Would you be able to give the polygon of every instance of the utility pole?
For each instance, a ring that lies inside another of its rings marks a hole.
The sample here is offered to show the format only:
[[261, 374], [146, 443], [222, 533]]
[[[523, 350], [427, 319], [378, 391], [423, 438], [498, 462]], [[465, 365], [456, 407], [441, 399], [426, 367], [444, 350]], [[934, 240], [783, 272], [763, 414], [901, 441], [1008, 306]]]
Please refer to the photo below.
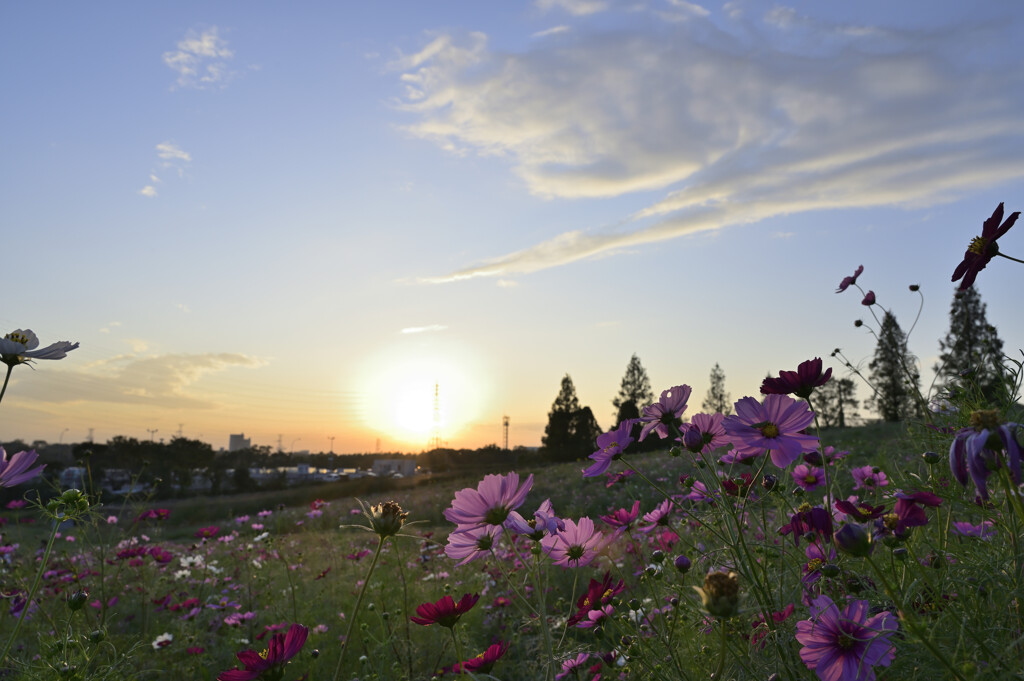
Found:
[[177, 436], [179, 439], [183, 437], [183, 423], [179, 423], [179, 428], [177, 434]]
[[62, 445], [62, 441], [64, 433], [68, 432], [69, 428], [64, 428], [61, 433], [59, 439], [58, 443]]
[[329, 453], [331, 454], [335, 453], [333, 451], [333, 443], [335, 439], [335, 436], [329, 436], [328, 438], [330, 442], [330, 449]]
[[509, 449], [509, 437], [510, 417], [506, 415], [507, 416], [503, 416], [503, 424], [504, 444], [504, 448], [507, 452]]
[[146, 429], [149, 434], [151, 443], [155, 442], [154, 441], [154, 436], [158, 431], [159, 433], [158, 429]]
[[88, 439], [87, 437], [88, 442], [92, 443], [94, 439], [94, 428], [90, 427], [89, 430], [88, 435]]

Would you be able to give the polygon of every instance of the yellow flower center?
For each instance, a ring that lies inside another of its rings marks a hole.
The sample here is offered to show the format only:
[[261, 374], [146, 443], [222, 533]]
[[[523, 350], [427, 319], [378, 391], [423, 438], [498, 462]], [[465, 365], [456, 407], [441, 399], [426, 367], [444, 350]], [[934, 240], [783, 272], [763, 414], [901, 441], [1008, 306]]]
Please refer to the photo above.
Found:
[[772, 423], [768, 423], [760, 429], [763, 435], [768, 438], [777, 438], [779, 435], [779, 430], [777, 425]]
[[973, 238], [967, 250], [972, 253], [980, 255], [984, 254], [985, 251], [988, 244], [988, 240], [980, 236]]
[[265, 649], [259, 653], [260, 657], [265, 660], [268, 659], [269, 653], [269, 649]]
[[13, 332], [5, 335], [5, 339], [7, 339], [27, 346], [28, 341], [28, 337], [26, 335], [19, 333]]

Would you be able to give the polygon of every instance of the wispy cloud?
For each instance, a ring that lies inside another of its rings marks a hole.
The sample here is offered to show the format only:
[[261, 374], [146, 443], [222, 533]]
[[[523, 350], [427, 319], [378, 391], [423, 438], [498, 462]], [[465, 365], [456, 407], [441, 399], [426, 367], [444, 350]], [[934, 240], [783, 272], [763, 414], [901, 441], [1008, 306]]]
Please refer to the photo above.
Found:
[[604, 198], [642, 192], [658, 194], [646, 206], [608, 226], [556, 234], [533, 246], [425, 280], [433, 282], [527, 273], [654, 242], [792, 213], [885, 205], [930, 206], [1024, 176], [1023, 67], [1002, 45], [1010, 44], [997, 26], [892, 31], [884, 27], [833, 25], [781, 8], [759, 19], [710, 20], [695, 4], [676, 2], [692, 19], [602, 34], [574, 27], [575, 39], [569, 46], [539, 40], [523, 53], [492, 51], [483, 35], [436, 37], [424, 51], [405, 60], [402, 82], [409, 89], [402, 106], [418, 119], [406, 129], [455, 152], [503, 156], [533, 195], [556, 199]]
[[[192, 161], [191, 154], [182, 149], [176, 144], [170, 141], [166, 141], [156, 145], [156, 149], [159, 167], [163, 170], [170, 170], [174, 172], [180, 177], [184, 175], [187, 167]], [[156, 185], [162, 183], [161, 178], [154, 173], [149, 173], [149, 183], [136, 193], [148, 198], [154, 198], [158, 196]]]
[[535, 6], [545, 12], [555, 9], [560, 10], [575, 16], [582, 16], [602, 12], [608, 10], [611, 4], [606, 0], [535, 0]]
[[428, 332], [433, 332], [442, 331], [448, 328], [447, 326], [436, 324], [432, 325], [417, 327], [408, 327], [401, 330], [401, 334], [414, 334]]
[[153, 198], [159, 195], [155, 187], [151, 185], [148, 185], [137, 191], [137, 193], [148, 198]]
[[200, 32], [190, 29], [182, 40], [177, 43], [177, 50], [165, 52], [163, 56], [163, 62], [177, 74], [176, 87], [202, 89], [222, 87], [233, 74], [228, 68], [227, 61], [233, 58], [233, 52], [228, 46], [227, 42], [218, 36], [218, 28], [214, 26]]
[[192, 158], [190, 154], [171, 142], [164, 142], [156, 145], [157, 154], [159, 158], [168, 161], [183, 161], [187, 163], [191, 162]]
[[560, 25], [533, 33], [531, 37], [535, 38], [539, 38], [548, 36], [567, 32], [571, 30], [569, 26], [564, 25]]
[[28, 381], [19, 382], [18, 393], [20, 397], [54, 403], [91, 402], [117, 403], [166, 407], [207, 409], [218, 405], [206, 397], [189, 393], [188, 388], [205, 375], [237, 366], [258, 367], [264, 364], [264, 360], [239, 354], [221, 353], [192, 355], [178, 354], [143, 357], [126, 355], [95, 363], [83, 370], [63, 370], [39, 372]]

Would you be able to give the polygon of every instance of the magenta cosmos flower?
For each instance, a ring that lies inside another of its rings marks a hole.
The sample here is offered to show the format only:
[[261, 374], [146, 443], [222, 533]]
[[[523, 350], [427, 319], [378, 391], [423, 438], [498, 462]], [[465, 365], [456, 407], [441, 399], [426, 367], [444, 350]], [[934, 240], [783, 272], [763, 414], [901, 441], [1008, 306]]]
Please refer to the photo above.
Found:
[[0, 487], [12, 487], [31, 480], [40, 474], [44, 470], [46, 464], [31, 468], [32, 464], [37, 460], [38, 454], [34, 451], [22, 451], [14, 454], [8, 459], [5, 450], [0, 445]]
[[516, 511], [511, 511], [504, 525], [504, 528], [538, 541], [545, 536], [552, 533], [558, 529], [564, 528], [564, 522], [555, 515], [550, 499], [546, 499], [536, 510], [532, 519], [526, 519]]
[[856, 284], [857, 278], [863, 273], [863, 265], [859, 265], [852, 276], [844, 277], [837, 288], [836, 293], [840, 293], [846, 290], [850, 286]]
[[611, 514], [600, 516], [600, 519], [611, 526], [618, 529], [622, 528], [628, 530], [639, 516], [640, 500], [635, 500], [631, 509], [627, 510], [624, 508], [617, 509]]
[[875, 681], [873, 666], [888, 666], [895, 657], [895, 648], [888, 638], [898, 629], [897, 619], [888, 611], [869, 617], [869, 603], [865, 600], [852, 601], [841, 611], [829, 597], [822, 595], [811, 602], [811, 618], [797, 623], [796, 640], [805, 646], [799, 651], [802, 661], [824, 681]]
[[734, 446], [734, 453], [740, 460], [769, 452], [772, 462], [782, 469], [795, 461], [802, 453], [815, 451], [818, 447], [818, 438], [800, 433], [813, 423], [814, 415], [806, 403], [795, 400], [786, 395], [771, 394], [766, 395], [762, 404], [752, 397], [745, 397], [735, 403], [736, 414], [726, 417], [722, 423]]
[[888, 480], [885, 473], [871, 466], [864, 466], [851, 469], [851, 473], [855, 481], [854, 490], [865, 489], [869, 489], [874, 490], [889, 485]]
[[795, 394], [799, 397], [808, 398], [816, 387], [820, 387], [830, 380], [832, 372], [831, 367], [822, 373], [823, 363], [820, 357], [800, 363], [796, 371], [780, 371], [778, 378], [765, 378], [760, 388], [761, 394]]
[[217, 677], [218, 681], [251, 681], [260, 677], [264, 672], [273, 671], [279, 679], [284, 667], [301, 650], [305, 643], [308, 635], [308, 628], [298, 624], [292, 624], [287, 632], [275, 634], [271, 639], [266, 650], [261, 653], [251, 650], [247, 650], [237, 653], [237, 657], [244, 666], [244, 670], [234, 669], [223, 672]]
[[796, 485], [807, 491], [811, 491], [823, 485], [824, 483], [824, 477], [822, 468], [813, 467], [806, 464], [798, 464], [792, 472], [792, 477]]
[[862, 300], [862, 305], [870, 307], [876, 303], [876, 296], [873, 290], [869, 290]]
[[1020, 214], [1014, 211], [1003, 223], [1004, 204], [1000, 203], [991, 216], [983, 224], [982, 234], [972, 240], [965, 252], [963, 260], [958, 264], [950, 280], [954, 282], [962, 278], [959, 288], [964, 290], [972, 286], [978, 273], [985, 268], [992, 258], [999, 254], [999, 249], [996, 241], [1014, 225]]
[[644, 408], [644, 412], [640, 419], [644, 424], [640, 434], [641, 442], [653, 430], [663, 439], [669, 437], [669, 426], [678, 426], [681, 422], [681, 417], [687, 407], [687, 401], [691, 393], [691, 388], [687, 385], [679, 385], [662, 392], [658, 402]]
[[462, 674], [464, 671], [473, 674], [488, 674], [493, 668], [496, 663], [507, 651], [509, 647], [509, 642], [499, 642], [488, 647], [486, 651], [462, 663], [455, 663], [449, 670], [456, 674]]
[[449, 594], [434, 603], [425, 603], [416, 607], [417, 616], [411, 616], [410, 621], [425, 626], [437, 624], [447, 628], [453, 628], [459, 619], [475, 605], [479, 599], [479, 594], [473, 595], [466, 593], [457, 604]]
[[612, 461], [619, 459], [624, 452], [633, 441], [631, 430], [638, 421], [637, 419], [626, 419], [616, 428], [598, 436], [597, 441], [598, 450], [588, 457], [595, 462], [583, 471], [583, 477], [593, 477], [603, 474], [609, 467]]
[[521, 506], [532, 486], [534, 475], [530, 475], [520, 487], [518, 474], [514, 471], [504, 475], [487, 474], [475, 489], [467, 488], [456, 492], [451, 506], [444, 511], [444, 517], [458, 526], [454, 532], [458, 533], [465, 532], [483, 525], [503, 525], [511, 511]]
[[590, 564], [608, 542], [601, 533], [595, 531], [593, 521], [588, 517], [581, 517], [578, 522], [566, 519], [564, 528], [545, 538], [541, 541], [541, 548], [551, 557], [555, 564], [564, 567], [582, 567]]

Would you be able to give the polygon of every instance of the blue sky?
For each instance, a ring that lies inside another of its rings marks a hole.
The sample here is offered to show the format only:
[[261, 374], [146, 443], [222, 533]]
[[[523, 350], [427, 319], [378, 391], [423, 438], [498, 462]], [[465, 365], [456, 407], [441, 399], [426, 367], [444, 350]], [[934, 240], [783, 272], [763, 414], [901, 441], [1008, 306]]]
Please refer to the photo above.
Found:
[[[349, 451], [423, 448], [433, 429], [433, 385], [439, 383], [443, 440], [456, 447], [501, 442], [501, 416], [511, 416], [511, 444], [537, 445], [562, 375], [568, 373], [604, 428], [612, 425], [611, 401], [631, 354], [639, 354], [657, 390], [688, 382], [697, 410], [717, 361], [734, 400], [755, 392], [762, 376], [840, 347], [855, 361], [870, 357], [874, 339], [851, 324], [865, 313], [855, 292], [834, 295], [836, 283], [863, 263], [863, 283], [908, 326], [918, 307], [906, 285], [920, 283], [927, 301], [911, 343], [928, 375], [949, 320], [950, 274], [996, 204], [1018, 211], [1024, 172], [1024, 69], [1015, 50], [1024, 33], [1019, 3], [692, 3], [680, 1], [540, 0], [532, 3], [441, 2], [338, 3], [6, 4], [0, 9], [1, 198], [9, 290], [0, 318], [4, 328], [33, 328], [43, 341], [74, 339], [82, 345], [66, 359], [16, 371], [0, 412], [3, 437], [73, 441], [87, 437], [187, 435], [225, 446], [228, 433], [246, 432], [255, 442], [303, 449]], [[1020, 267], [1003, 259], [982, 272], [977, 285], [1010, 353], [1021, 347]], [[1011, 230], [1002, 249], [1021, 258], [1024, 237]]]

